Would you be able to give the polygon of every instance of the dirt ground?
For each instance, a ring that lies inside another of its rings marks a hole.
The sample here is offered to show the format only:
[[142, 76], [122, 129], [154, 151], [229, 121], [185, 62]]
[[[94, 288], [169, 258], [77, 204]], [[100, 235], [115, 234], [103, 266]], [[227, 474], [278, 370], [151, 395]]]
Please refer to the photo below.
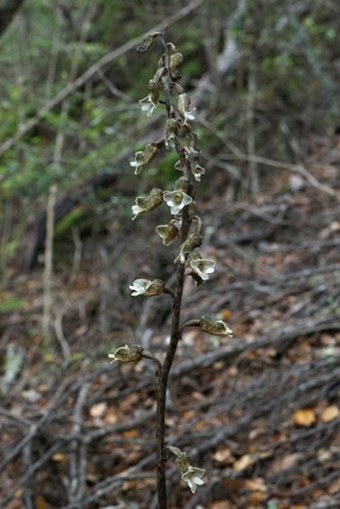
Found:
[[[327, 509], [340, 506], [340, 221], [339, 184], [340, 140], [316, 140], [315, 149], [303, 168], [274, 168], [268, 164], [260, 194], [233, 199], [224, 176], [213, 179], [212, 196], [203, 190], [198, 200], [206, 228], [204, 254], [218, 262], [213, 279], [197, 288], [188, 280], [183, 306], [183, 320], [209, 315], [227, 320], [234, 332], [234, 339], [207, 336], [195, 329], [188, 329], [183, 336], [172, 372], [168, 397], [167, 442], [187, 451], [193, 464], [206, 469], [205, 484], [193, 495], [181, 480], [170, 457], [167, 463], [169, 509]], [[136, 277], [158, 276], [171, 280], [174, 251], [161, 245], [151, 232], [157, 223], [147, 226], [143, 219], [133, 223], [124, 214], [111, 223], [109, 230], [84, 239], [74, 236], [73, 243], [56, 246], [56, 262], [51, 293], [49, 338], [42, 334], [43, 320], [46, 315], [46, 292], [41, 265], [24, 275], [15, 264], [9, 268], [1, 299], [21, 301], [22, 305], [0, 314], [1, 395], [0, 416], [0, 506], [5, 509], [123, 509], [156, 508], [154, 465], [154, 418], [157, 377], [153, 363], [111, 365], [106, 355], [118, 345], [139, 343], [159, 357], [163, 355], [169, 332], [169, 296], [146, 300], [131, 297], [128, 286]], [[64, 249], [71, 251], [69, 265], [58, 263], [58, 253]]]

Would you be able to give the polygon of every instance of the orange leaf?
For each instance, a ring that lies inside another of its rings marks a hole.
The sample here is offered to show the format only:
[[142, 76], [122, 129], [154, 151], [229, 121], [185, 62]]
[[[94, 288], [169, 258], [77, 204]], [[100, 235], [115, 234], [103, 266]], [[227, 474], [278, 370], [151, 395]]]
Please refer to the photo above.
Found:
[[128, 439], [131, 438], [138, 438], [140, 437], [140, 433], [136, 430], [128, 430], [123, 433], [123, 436]]
[[316, 416], [314, 411], [310, 409], [300, 409], [295, 412], [293, 416], [293, 420], [294, 424], [299, 426], [308, 427], [312, 426], [316, 421]]
[[35, 505], [36, 509], [49, 509], [49, 506], [44, 497], [40, 496], [39, 495], [36, 499], [36, 503]]
[[66, 454], [58, 453], [56, 453], [51, 456], [52, 461], [53, 461], [57, 463], [67, 463], [68, 461], [68, 456]]

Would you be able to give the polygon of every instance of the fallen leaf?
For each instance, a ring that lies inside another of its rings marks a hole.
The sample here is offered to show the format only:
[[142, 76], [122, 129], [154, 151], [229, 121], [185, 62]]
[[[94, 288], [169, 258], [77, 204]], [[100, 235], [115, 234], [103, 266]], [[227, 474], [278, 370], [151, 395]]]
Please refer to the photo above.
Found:
[[303, 455], [299, 453], [292, 453], [294, 454], [289, 454], [281, 458], [277, 458], [272, 464], [271, 468], [271, 472], [273, 475], [277, 475], [296, 466], [299, 461], [303, 458]]
[[38, 496], [36, 499], [36, 501], [35, 505], [36, 509], [49, 509], [49, 506], [45, 498], [41, 496]]
[[314, 411], [310, 409], [300, 409], [295, 412], [293, 416], [293, 423], [296, 425], [305, 427], [309, 427], [316, 423], [316, 416]]
[[103, 417], [107, 409], [107, 403], [105, 402], [101, 402], [96, 404], [94, 404], [89, 410], [90, 417], [97, 418]]
[[119, 418], [115, 410], [111, 409], [112, 410], [108, 410], [105, 414], [104, 420], [106, 424], [116, 424], [119, 420]]
[[261, 478], [257, 478], [253, 480], [247, 480], [246, 483], [247, 488], [251, 491], [250, 501], [253, 503], [257, 504], [263, 502], [268, 496], [268, 489], [264, 481], [265, 480]]
[[124, 438], [130, 439], [131, 438], [138, 438], [140, 437], [140, 433], [136, 430], [128, 430], [123, 433]]
[[68, 461], [68, 456], [66, 454], [58, 453], [56, 453], [51, 456], [52, 461], [59, 463], [67, 463]]
[[213, 458], [217, 463], [221, 465], [225, 465], [230, 462], [230, 461], [232, 458], [232, 454], [229, 448], [224, 448], [216, 451], [216, 452], [213, 456]]
[[322, 422], [327, 423], [332, 421], [336, 419], [340, 416], [340, 411], [339, 407], [335, 405], [332, 405], [327, 407], [323, 410], [321, 414], [321, 418]]
[[247, 454], [243, 456], [234, 463], [233, 468], [235, 472], [240, 472], [246, 469], [250, 466], [254, 464], [255, 460], [255, 457], [252, 455]]

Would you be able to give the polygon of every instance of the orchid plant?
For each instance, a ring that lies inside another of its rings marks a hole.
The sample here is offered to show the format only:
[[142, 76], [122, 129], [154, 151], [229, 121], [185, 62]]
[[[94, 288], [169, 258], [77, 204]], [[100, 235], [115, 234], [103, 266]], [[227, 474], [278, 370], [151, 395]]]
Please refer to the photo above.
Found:
[[166, 398], [169, 375], [179, 342], [186, 327], [199, 327], [203, 332], [214, 335], [232, 336], [232, 331], [225, 322], [204, 316], [190, 320], [183, 324], [181, 320], [182, 297], [185, 280], [189, 276], [199, 285], [207, 281], [215, 270], [215, 261], [205, 258], [200, 250], [203, 240], [203, 229], [202, 222], [197, 212], [194, 196], [196, 182], [200, 182], [206, 170], [199, 164], [200, 151], [197, 145], [197, 138], [190, 123], [195, 120], [196, 110], [192, 108], [190, 99], [179, 83], [181, 76], [180, 68], [184, 59], [173, 43], [166, 41], [166, 30], [150, 33], [145, 36], [142, 43], [137, 49], [140, 54], [146, 52], [155, 40], [161, 41], [163, 53], [159, 61], [155, 74], [148, 84], [148, 95], [139, 101], [142, 110], [149, 118], [160, 106], [165, 108], [166, 117], [163, 137], [147, 145], [144, 150], [136, 152], [133, 160], [130, 164], [136, 175], [151, 163], [163, 147], [176, 152], [178, 159], [173, 169], [182, 173], [171, 190], [151, 189], [147, 196], [137, 196], [135, 203], [132, 207], [133, 221], [149, 213], [164, 203], [168, 206], [171, 217], [167, 224], [157, 225], [156, 231], [165, 247], [177, 242], [178, 250], [174, 260], [175, 274], [175, 283], [173, 288], [169, 288], [165, 282], [160, 279], [147, 280], [138, 278], [129, 285], [133, 296], [154, 297], [166, 293], [172, 297], [172, 307], [170, 341], [164, 358], [160, 359], [147, 352], [139, 345], [121, 346], [109, 355], [113, 362], [137, 362], [144, 358], [154, 361], [157, 365], [158, 387], [156, 419], [156, 445], [157, 493], [159, 509], [167, 509], [167, 497], [165, 463], [171, 453], [182, 479], [194, 494], [204, 482], [204, 469], [192, 466], [185, 451], [166, 443], [165, 430]]

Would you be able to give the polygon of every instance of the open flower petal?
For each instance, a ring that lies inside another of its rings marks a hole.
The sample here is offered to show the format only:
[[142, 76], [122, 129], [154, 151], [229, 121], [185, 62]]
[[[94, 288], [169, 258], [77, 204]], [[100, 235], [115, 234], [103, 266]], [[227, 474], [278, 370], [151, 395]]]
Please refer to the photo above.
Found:
[[188, 485], [192, 493], [195, 493], [197, 489], [197, 485], [198, 486], [205, 484], [202, 478], [205, 473], [205, 470], [200, 468], [194, 467], [190, 465], [189, 469], [184, 473], [180, 476]]
[[198, 258], [190, 260], [190, 267], [192, 268], [193, 272], [197, 274], [203, 281], [205, 281], [209, 279], [209, 275], [213, 273], [215, 270], [216, 263], [214, 260], [210, 260], [201, 258]]
[[150, 96], [151, 95], [149, 95], [144, 98], [140, 100], [139, 101], [142, 111], [146, 113], [147, 117], [151, 117], [153, 113], [156, 108], [156, 104], [155, 104]]
[[165, 284], [162, 280], [158, 279], [151, 280], [141, 279], [136, 279], [129, 287], [132, 291], [131, 295], [136, 296], [143, 295], [148, 297], [162, 294], [165, 290]]
[[145, 292], [146, 288], [150, 285], [151, 281], [150, 280], [142, 279], [136, 279], [129, 287], [132, 291], [132, 296], [136, 296], [143, 295]]
[[185, 193], [179, 190], [174, 191], [168, 191], [163, 193], [164, 199], [169, 207], [170, 207], [170, 211], [172, 215], [176, 215], [186, 206], [193, 202], [192, 197]]

